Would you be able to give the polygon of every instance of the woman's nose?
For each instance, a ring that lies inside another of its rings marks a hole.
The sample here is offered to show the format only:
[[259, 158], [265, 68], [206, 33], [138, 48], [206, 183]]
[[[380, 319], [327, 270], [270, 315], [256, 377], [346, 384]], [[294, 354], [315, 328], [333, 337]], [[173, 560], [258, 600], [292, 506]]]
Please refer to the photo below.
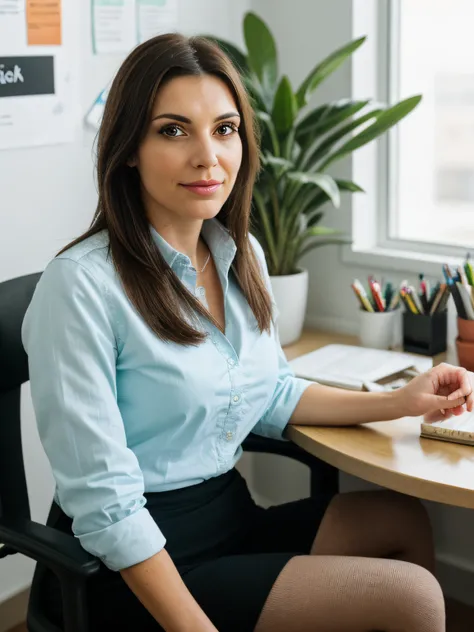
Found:
[[193, 157], [193, 166], [197, 168], [209, 168], [215, 166], [218, 162], [217, 154], [216, 149], [212, 140], [206, 140], [197, 142]]

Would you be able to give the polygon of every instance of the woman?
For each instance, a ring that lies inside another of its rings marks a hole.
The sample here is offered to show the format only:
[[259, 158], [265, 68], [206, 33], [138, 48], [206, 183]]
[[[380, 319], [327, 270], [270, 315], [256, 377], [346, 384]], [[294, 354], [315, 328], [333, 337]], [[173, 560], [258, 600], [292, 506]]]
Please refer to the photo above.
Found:
[[[143, 44], [129, 55], [115, 78], [108, 97], [98, 143], [98, 208], [90, 229], [61, 252], [46, 268], [23, 323], [23, 341], [29, 356], [32, 395], [40, 434], [57, 482], [58, 528], [75, 533], [84, 548], [104, 561], [103, 569], [88, 587], [93, 630], [240, 631], [397, 630], [444, 631], [443, 598], [435, 577], [432, 538], [427, 518], [419, 502], [387, 491], [338, 495], [331, 502], [306, 500], [265, 510], [256, 506], [235, 466], [242, 453], [240, 444], [250, 431], [282, 440], [286, 424], [344, 425], [422, 415], [457, 414], [473, 406], [471, 374], [443, 364], [394, 393], [354, 393], [313, 384], [293, 377], [275, 335], [269, 282], [263, 251], [248, 230], [252, 189], [259, 163], [251, 108], [237, 74], [224, 54], [204, 39], [165, 34]], [[53, 610], [57, 593], [52, 578], [44, 586]]]

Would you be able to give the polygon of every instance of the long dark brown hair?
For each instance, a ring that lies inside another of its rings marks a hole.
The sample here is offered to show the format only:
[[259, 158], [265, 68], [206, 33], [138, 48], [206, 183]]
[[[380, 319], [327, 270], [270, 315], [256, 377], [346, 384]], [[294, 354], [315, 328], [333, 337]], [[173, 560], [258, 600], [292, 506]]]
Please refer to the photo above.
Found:
[[241, 116], [240, 132], [243, 148], [242, 163], [232, 191], [216, 218], [227, 228], [237, 247], [233, 268], [240, 287], [255, 317], [260, 331], [269, 331], [271, 323], [271, 300], [261, 275], [259, 264], [249, 240], [249, 228], [253, 185], [259, 168], [258, 145], [255, 118], [244, 87], [237, 72], [228, 58], [215, 44], [202, 37], [188, 38], [178, 34], [166, 34], [149, 40], [133, 50], [121, 66], [110, 88], [98, 137], [97, 158], [98, 205], [89, 229], [62, 250], [59, 254], [106, 228], [109, 235], [109, 252], [129, 299], [150, 327], [161, 339], [183, 344], [199, 344], [206, 335], [195, 326], [197, 313], [217, 323], [192, 293], [187, 290], [168, 265], [154, 243], [142, 199], [138, 170], [127, 165], [136, 152], [149, 127], [152, 110], [160, 87], [176, 76], [214, 75], [226, 83], [234, 97]]

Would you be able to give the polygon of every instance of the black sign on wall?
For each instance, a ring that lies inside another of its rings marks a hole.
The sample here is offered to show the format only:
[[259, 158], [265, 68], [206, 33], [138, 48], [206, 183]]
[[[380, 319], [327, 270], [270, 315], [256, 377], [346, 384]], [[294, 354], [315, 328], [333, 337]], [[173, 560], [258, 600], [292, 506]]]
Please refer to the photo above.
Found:
[[54, 71], [54, 56], [34, 56], [6, 57], [0, 56], [0, 98], [5, 97], [28, 96], [55, 94]]

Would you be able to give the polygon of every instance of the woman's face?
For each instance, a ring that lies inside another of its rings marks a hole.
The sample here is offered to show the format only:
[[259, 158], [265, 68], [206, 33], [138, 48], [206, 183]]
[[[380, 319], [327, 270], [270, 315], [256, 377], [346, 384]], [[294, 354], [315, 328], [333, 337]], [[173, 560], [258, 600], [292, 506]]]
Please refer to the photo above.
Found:
[[148, 217], [167, 222], [208, 219], [216, 216], [227, 199], [234, 185], [242, 161], [242, 144], [238, 130], [240, 119], [234, 97], [224, 82], [211, 75], [175, 77], [160, 90], [155, 102], [148, 131], [138, 150], [134, 163], [140, 174], [143, 198]]

